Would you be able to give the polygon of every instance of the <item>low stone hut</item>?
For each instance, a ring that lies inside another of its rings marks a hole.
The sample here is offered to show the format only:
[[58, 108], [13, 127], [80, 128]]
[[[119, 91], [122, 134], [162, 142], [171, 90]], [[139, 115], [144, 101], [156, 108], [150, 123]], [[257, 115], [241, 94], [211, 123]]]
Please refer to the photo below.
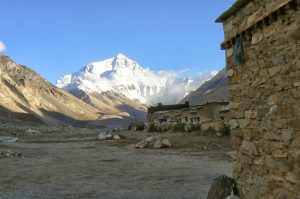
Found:
[[188, 102], [184, 104], [168, 105], [163, 105], [160, 103], [156, 106], [149, 107], [148, 112], [148, 123], [179, 122], [189, 124], [205, 124], [202, 126], [206, 127], [203, 130], [210, 127], [217, 128], [223, 123], [223, 121], [228, 119], [228, 102], [212, 102], [200, 105], [190, 106]]
[[221, 44], [221, 48], [226, 50], [226, 60], [229, 89], [229, 103], [232, 132], [232, 147], [234, 151], [234, 162], [233, 167], [235, 180], [241, 197], [252, 199], [260, 198], [271, 199], [300, 199], [300, 13], [299, 0], [237, 0], [232, 7], [218, 18], [216, 22], [222, 22], [225, 34], [225, 41]]

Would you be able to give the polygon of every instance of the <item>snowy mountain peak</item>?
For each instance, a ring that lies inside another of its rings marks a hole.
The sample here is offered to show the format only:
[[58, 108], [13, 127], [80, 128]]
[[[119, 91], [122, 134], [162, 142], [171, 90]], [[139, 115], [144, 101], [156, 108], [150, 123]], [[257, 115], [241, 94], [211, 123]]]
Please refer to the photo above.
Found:
[[119, 53], [114, 57], [107, 59], [103, 61], [97, 62], [93, 62], [85, 66], [81, 71], [85, 71], [96, 75], [102, 75], [104, 72], [111, 71], [126, 70], [126, 68], [133, 70], [141, 71], [145, 70], [140, 66], [139, 67], [138, 63], [133, 60], [132, 60], [123, 54]]
[[132, 100], [136, 100], [145, 104], [151, 104], [159, 102], [168, 103], [176, 103], [183, 98], [186, 94], [202, 85], [205, 81], [213, 77], [212, 72], [204, 73], [199, 76], [191, 78], [182, 78], [172, 72], [154, 72], [147, 69], [147, 71], [135, 61], [129, 58], [120, 52], [114, 57], [98, 62], [93, 62], [85, 66], [78, 72], [63, 77], [57, 81], [56, 85], [69, 91], [78, 89], [87, 92], [91, 92], [100, 93], [108, 91], [113, 91], [121, 94]]
[[128, 57], [121, 53], [120, 53], [118, 54], [117, 54], [115, 58], [118, 59], [130, 59]]

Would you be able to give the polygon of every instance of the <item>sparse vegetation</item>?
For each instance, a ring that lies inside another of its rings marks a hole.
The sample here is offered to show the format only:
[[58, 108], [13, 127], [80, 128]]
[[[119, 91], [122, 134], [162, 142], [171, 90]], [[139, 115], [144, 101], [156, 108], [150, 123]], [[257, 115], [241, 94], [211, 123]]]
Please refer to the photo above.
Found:
[[174, 125], [172, 124], [167, 123], [157, 124], [151, 123], [149, 127], [148, 128], [148, 132], [161, 132], [159, 133], [166, 132], [172, 130], [172, 129]]
[[135, 123], [131, 123], [128, 128], [128, 130], [143, 131], [144, 131], [145, 127], [145, 124], [141, 122], [139, 123], [133, 122]]
[[148, 132], [165, 132], [169, 131], [176, 132], [188, 132], [201, 131], [201, 125], [199, 124], [192, 124], [188, 125], [184, 123], [178, 122], [170, 124], [157, 124], [151, 123], [149, 127], [148, 128]]
[[148, 132], [159, 132], [157, 126], [156, 125], [152, 123], [152, 125], [151, 123], [148, 129]]
[[201, 124], [190, 124], [188, 128], [188, 132], [190, 132], [201, 131]]
[[173, 129], [172, 127], [173, 132], [185, 132], [186, 130], [185, 126], [186, 126], [184, 123], [178, 122], [173, 126]]
[[220, 128], [217, 133], [218, 136], [221, 136], [230, 135], [230, 128], [229, 124], [225, 123], [223, 123], [220, 127]]
[[145, 127], [145, 124], [143, 123], [137, 123], [136, 126], [136, 131], [144, 131]]

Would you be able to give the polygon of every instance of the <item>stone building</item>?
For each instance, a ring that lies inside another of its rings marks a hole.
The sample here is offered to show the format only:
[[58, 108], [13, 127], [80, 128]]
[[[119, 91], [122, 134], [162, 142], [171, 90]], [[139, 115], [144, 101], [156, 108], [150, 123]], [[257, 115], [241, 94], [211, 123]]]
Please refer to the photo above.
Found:
[[228, 102], [211, 102], [206, 104], [200, 105], [190, 106], [188, 102], [184, 104], [168, 105], [163, 105], [160, 103], [156, 106], [152, 106], [148, 108], [148, 120], [147, 118], [148, 123], [178, 122], [189, 124], [202, 124], [207, 128], [211, 126], [213, 127], [217, 127], [221, 124], [222, 120], [227, 120], [228, 110]]
[[221, 45], [222, 49], [226, 49], [226, 65], [229, 88], [229, 104], [232, 132], [232, 147], [235, 153], [233, 168], [234, 176], [241, 198], [257, 199], [255, 198], [294, 199], [300, 199], [300, 15], [299, 0], [237, 0], [232, 7], [218, 18], [216, 22], [222, 22], [225, 34], [225, 40]]

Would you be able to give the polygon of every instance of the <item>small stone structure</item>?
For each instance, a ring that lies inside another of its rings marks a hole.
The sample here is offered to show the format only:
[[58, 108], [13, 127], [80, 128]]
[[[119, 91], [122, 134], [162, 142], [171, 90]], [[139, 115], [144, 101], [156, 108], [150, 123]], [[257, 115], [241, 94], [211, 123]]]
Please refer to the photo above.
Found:
[[189, 102], [185, 102], [185, 104], [167, 105], [163, 105], [160, 103], [156, 106], [149, 107], [148, 111], [148, 115], [147, 122], [150, 123], [178, 122], [188, 124], [205, 124], [203, 125], [207, 130], [209, 127], [218, 128], [223, 122], [223, 120], [227, 120], [228, 110], [228, 102], [212, 102], [205, 104], [201, 105], [189, 106]]
[[229, 105], [232, 130], [232, 147], [234, 151], [234, 177], [240, 194], [242, 198], [254, 199], [258, 198], [267, 199], [271, 198], [278, 199], [300, 199], [300, 15], [299, 0], [237, 0], [233, 6], [218, 18], [216, 22], [222, 22], [225, 34], [225, 41], [221, 44], [221, 49], [226, 49], [227, 71], [229, 87]]

